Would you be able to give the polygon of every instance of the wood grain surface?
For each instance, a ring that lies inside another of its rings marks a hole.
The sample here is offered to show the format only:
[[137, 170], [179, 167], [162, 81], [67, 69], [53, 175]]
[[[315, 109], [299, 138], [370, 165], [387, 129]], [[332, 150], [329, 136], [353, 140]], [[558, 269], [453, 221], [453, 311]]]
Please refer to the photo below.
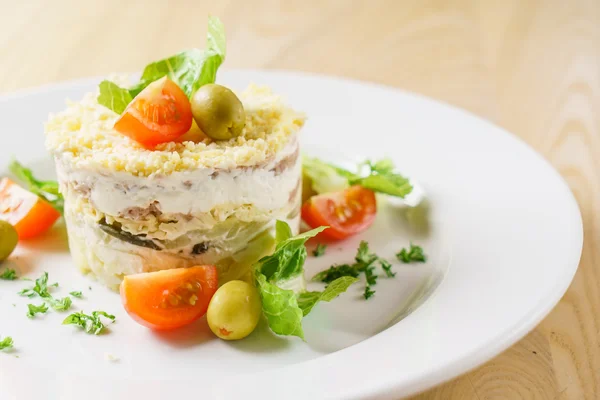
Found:
[[600, 400], [600, 216], [600, 0], [469, 0], [428, 1], [372, 0], [367, 1], [321, 0], [160, 1], [156, 0], [53, 1], [29, 0], [20, 2], [0, 0], [0, 93], [72, 78], [102, 75], [117, 71], [136, 71], [147, 62], [204, 42], [207, 13], [222, 17], [228, 33], [228, 59], [225, 68], [271, 68], [309, 71], [374, 81], [420, 93], [457, 105], [495, 122], [524, 139], [554, 165], [574, 191], [584, 219], [585, 241], [580, 268], [567, 294], [547, 318], [523, 340], [493, 360], [466, 375], [417, 396], [413, 399], [476, 399], [480, 400], [523, 399]]

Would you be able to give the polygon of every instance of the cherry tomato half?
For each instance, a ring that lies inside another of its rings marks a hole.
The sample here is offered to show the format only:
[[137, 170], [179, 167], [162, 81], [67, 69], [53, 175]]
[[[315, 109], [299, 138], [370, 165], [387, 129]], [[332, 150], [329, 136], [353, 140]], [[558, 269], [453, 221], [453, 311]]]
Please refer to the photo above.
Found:
[[114, 126], [117, 131], [133, 139], [148, 148], [152, 148], [158, 144], [173, 141], [187, 132], [191, 127], [193, 118], [190, 102], [181, 88], [166, 76], [149, 85], [133, 99]]
[[322, 194], [314, 196], [304, 203], [301, 212], [302, 219], [312, 228], [323, 226], [331, 227], [321, 233], [322, 237], [337, 240], [344, 239], [350, 236], [366, 230], [374, 221], [376, 214], [376, 200], [374, 192], [359, 186], [353, 186], [342, 191]]
[[200, 318], [206, 313], [210, 301], [218, 286], [217, 271], [215, 266], [208, 265], [182, 268], [154, 272], [129, 275], [124, 278], [120, 288], [122, 303], [131, 317], [139, 323], [149, 328], [157, 330], [171, 330], [187, 325]]
[[0, 182], [0, 219], [7, 221], [14, 226], [20, 239], [28, 239], [39, 235], [48, 230], [55, 222], [60, 217], [60, 213], [48, 202], [18, 185], [8, 178], [3, 178]]

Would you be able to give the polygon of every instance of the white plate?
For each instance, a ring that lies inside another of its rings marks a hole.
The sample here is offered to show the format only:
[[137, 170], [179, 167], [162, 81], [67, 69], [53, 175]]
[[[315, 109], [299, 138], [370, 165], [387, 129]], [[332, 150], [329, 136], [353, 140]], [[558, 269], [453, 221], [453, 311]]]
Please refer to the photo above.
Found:
[[[64, 315], [54, 312], [31, 321], [25, 317], [27, 300], [15, 294], [29, 283], [0, 281], [0, 336], [12, 335], [17, 349], [11, 353], [0, 353], [0, 399], [85, 399], [180, 398], [194, 394], [207, 398], [355, 399], [368, 397], [391, 398], [413, 393], [454, 377], [490, 359], [522, 337], [546, 315], [562, 296], [576, 271], [582, 244], [582, 223], [575, 200], [558, 174], [539, 156], [511, 134], [464, 112], [409, 93], [370, 84], [288, 72], [224, 71], [219, 80], [237, 89], [251, 82], [268, 84], [286, 97], [291, 105], [307, 113], [310, 118], [303, 132], [304, 149], [334, 159], [390, 156], [402, 171], [419, 181], [429, 200], [428, 230], [414, 216], [424, 210], [385, 206], [373, 228], [363, 236], [332, 247], [326, 257], [308, 259], [309, 275], [336, 262], [351, 261], [360, 238], [367, 240], [380, 255], [389, 257], [412, 240], [422, 245], [429, 256], [427, 265], [395, 265], [396, 279], [379, 278], [375, 297], [365, 302], [361, 297], [363, 285], [358, 284], [334, 302], [320, 305], [304, 322], [308, 342], [272, 336], [264, 326], [247, 339], [231, 344], [213, 338], [203, 321], [176, 333], [156, 334], [137, 325], [123, 312], [118, 296], [78, 273], [71, 263], [60, 228], [45, 238], [19, 246], [10, 263], [22, 274], [34, 278], [44, 271], [50, 272], [50, 280], [60, 282], [59, 294], [82, 289], [86, 298], [74, 301], [77, 310], [105, 310], [118, 316], [108, 335], [92, 336], [60, 323]], [[0, 99], [3, 146], [0, 165], [6, 165], [12, 153], [43, 176], [51, 177], [53, 167], [45, 152], [42, 125], [49, 111], [62, 110], [65, 98], [77, 99], [99, 81], [95, 79], [49, 86]], [[117, 362], [105, 360], [107, 353], [120, 358]]]

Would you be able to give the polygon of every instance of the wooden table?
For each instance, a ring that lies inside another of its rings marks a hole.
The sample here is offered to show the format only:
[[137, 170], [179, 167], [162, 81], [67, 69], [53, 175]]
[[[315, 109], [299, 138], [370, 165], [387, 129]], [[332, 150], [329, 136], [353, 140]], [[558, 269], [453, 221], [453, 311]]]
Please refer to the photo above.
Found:
[[154, 59], [203, 44], [207, 13], [221, 16], [227, 29], [228, 53], [226, 68], [238, 67], [292, 69], [344, 76], [378, 82], [417, 92], [463, 107], [519, 135], [554, 165], [569, 184], [579, 202], [585, 225], [585, 241], [580, 268], [567, 294], [547, 318], [523, 340], [487, 364], [455, 380], [414, 398], [419, 399], [547, 399], [576, 400], [600, 398], [600, 271], [596, 265], [600, 256], [600, 178], [597, 171], [600, 164], [600, 0], [542, 1], [509, 0], [485, 1], [372, 0], [368, 1], [322, 0], [277, 1], [273, 0], [210, 1], [108, 0], [91, 2], [82, 0], [20, 1], [0, 0], [0, 92], [62, 80], [107, 74], [116, 71], [134, 71]]

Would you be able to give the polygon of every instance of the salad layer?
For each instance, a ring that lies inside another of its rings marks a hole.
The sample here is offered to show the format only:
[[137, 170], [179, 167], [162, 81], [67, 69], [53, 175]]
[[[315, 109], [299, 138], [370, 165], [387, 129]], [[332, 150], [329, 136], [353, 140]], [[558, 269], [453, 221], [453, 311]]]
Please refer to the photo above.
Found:
[[[213, 140], [203, 134], [194, 123], [190, 131], [175, 141], [160, 144], [150, 150], [116, 131], [114, 126], [120, 115], [98, 103], [98, 92], [88, 94], [81, 101], [68, 103], [67, 109], [50, 117], [45, 127], [46, 135], [46, 146], [59, 161], [75, 170], [79, 169], [128, 173], [133, 176], [146, 177], [169, 174], [180, 171], [194, 171], [200, 168], [210, 168], [228, 170], [240, 167], [257, 167], [272, 162], [289, 141], [302, 127], [305, 119], [304, 115], [289, 108], [269, 88], [250, 85], [240, 96], [246, 115], [245, 125], [240, 135], [228, 140]], [[123, 79], [114, 79], [117, 83], [124, 84]]]
[[[210, 264], [217, 267], [220, 284], [236, 279], [250, 280], [251, 267], [257, 260], [273, 251], [275, 220], [264, 223], [251, 222], [245, 223], [234, 220], [229, 220], [216, 226], [214, 232], [209, 231], [192, 233], [184, 243], [155, 241], [143, 237], [126, 234], [117, 228], [100, 223], [94, 223], [85, 217], [72, 212], [65, 212], [65, 220], [67, 225], [70, 251], [77, 267], [83, 272], [90, 275], [107, 286], [117, 290], [125, 275]], [[299, 215], [286, 221], [293, 227], [299, 227]], [[303, 287], [303, 281], [295, 284]]]
[[[299, 157], [299, 147], [295, 134], [288, 138], [286, 145], [268, 162], [251, 167], [242, 166], [222, 169], [200, 167], [193, 171], [177, 172], [166, 175], [155, 175], [151, 177], [139, 177], [123, 171], [96, 170], [91, 168], [78, 168], [58, 156], [56, 162], [57, 172], [62, 192], [68, 196], [85, 198], [91, 205], [94, 213], [99, 212], [118, 219], [122, 223], [132, 220], [134, 226], [140, 221], [146, 224], [161, 220], [169, 221], [173, 215], [188, 215], [190, 220], [196, 216], [206, 219], [206, 213], [217, 219], [215, 223], [236, 213], [241, 220], [253, 220], [256, 214], [263, 214], [267, 216], [276, 210], [286, 207], [300, 189], [301, 163]], [[209, 229], [212, 225], [210, 220], [201, 222]], [[89, 208], [84, 206], [81, 211], [86, 212]]]
[[[283, 161], [268, 164], [261, 168], [250, 169], [244, 168], [218, 173], [202, 170], [187, 174], [187, 178], [193, 177], [189, 184], [182, 182], [181, 176], [167, 177], [139, 178], [119, 175], [94, 174], [88, 171], [71, 171], [67, 173], [59, 166], [59, 182], [65, 203], [65, 218], [69, 234], [71, 252], [79, 269], [94, 276], [107, 285], [116, 288], [124, 275], [205, 264], [217, 265], [220, 283], [246, 277], [253, 263], [272, 250], [275, 220], [286, 220], [296, 233], [298, 228], [301, 197], [300, 184], [300, 161], [297, 155], [297, 143], [295, 139], [286, 149], [293, 147], [294, 151], [283, 152], [278, 158]], [[286, 162], [285, 168], [272, 168]], [[72, 179], [83, 176], [87, 179]]]

